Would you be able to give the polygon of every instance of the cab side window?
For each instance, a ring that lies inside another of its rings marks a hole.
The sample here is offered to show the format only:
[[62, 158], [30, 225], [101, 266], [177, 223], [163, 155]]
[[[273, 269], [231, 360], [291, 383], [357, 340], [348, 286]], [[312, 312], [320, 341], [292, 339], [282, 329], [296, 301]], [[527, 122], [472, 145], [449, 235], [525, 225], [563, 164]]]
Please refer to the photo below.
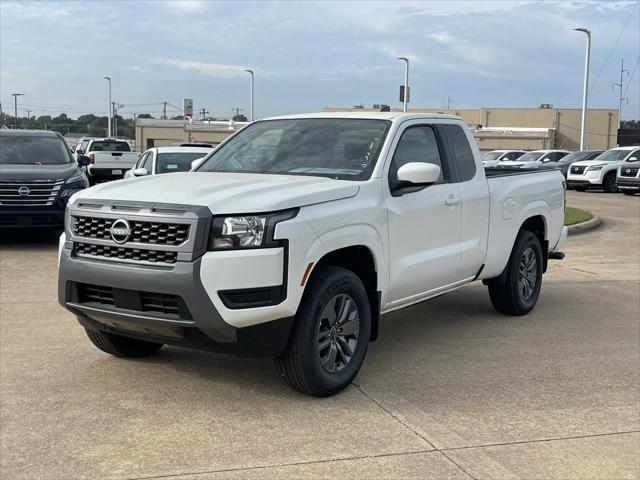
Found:
[[408, 163], [417, 162], [429, 163], [439, 166], [441, 170], [440, 176], [437, 183], [442, 183], [448, 179], [446, 169], [437, 141], [435, 132], [433, 128], [429, 126], [414, 126], [406, 129], [403, 133], [396, 147], [389, 170], [389, 182], [392, 187], [397, 181], [397, 172], [400, 167]]
[[476, 173], [476, 165], [474, 156], [469, 144], [469, 141], [465, 132], [460, 125], [443, 125], [442, 130], [446, 136], [452, 159], [456, 164], [458, 176], [458, 181], [467, 181], [472, 179]]

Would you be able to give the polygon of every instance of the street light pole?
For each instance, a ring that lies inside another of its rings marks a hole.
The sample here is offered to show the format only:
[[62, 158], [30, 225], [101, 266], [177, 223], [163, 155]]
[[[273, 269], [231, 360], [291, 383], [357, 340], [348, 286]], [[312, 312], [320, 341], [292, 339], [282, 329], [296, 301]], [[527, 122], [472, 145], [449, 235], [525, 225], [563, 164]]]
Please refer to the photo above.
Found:
[[102, 78], [108, 81], [109, 108], [108, 111], [108, 119], [107, 134], [107, 138], [111, 138], [111, 120], [112, 114], [111, 85], [111, 78], [107, 76], [106, 76]]
[[405, 77], [404, 84], [403, 107], [403, 112], [407, 112], [407, 107], [409, 95], [409, 59], [406, 57], [399, 57], [396, 59], [405, 61]]
[[20, 93], [13, 93], [11, 94], [14, 98], [14, 128], [17, 129], [18, 127], [17, 107], [17, 100], [18, 96], [24, 96], [24, 94]]
[[250, 69], [246, 69], [245, 72], [249, 73], [251, 77], [250, 92], [250, 116], [249, 120], [250, 122], [254, 121], [254, 71]]
[[585, 150], [585, 138], [586, 120], [588, 96], [588, 89], [589, 67], [590, 58], [591, 36], [591, 31], [585, 28], [576, 28], [575, 31], [584, 32], [587, 36], [587, 41], [585, 58], [584, 77], [583, 92], [581, 125], [580, 142], [580, 150]]

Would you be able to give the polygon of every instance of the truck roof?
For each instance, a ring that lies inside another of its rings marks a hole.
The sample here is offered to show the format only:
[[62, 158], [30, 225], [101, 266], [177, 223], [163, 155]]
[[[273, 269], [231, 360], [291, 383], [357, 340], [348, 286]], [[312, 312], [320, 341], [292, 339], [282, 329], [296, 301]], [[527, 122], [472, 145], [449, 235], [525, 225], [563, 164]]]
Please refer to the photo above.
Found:
[[433, 113], [415, 113], [393, 112], [321, 112], [317, 113], [297, 114], [273, 117], [268, 118], [264, 120], [299, 119], [329, 118], [340, 119], [365, 119], [388, 120], [406, 120], [431, 118], [436, 119], [447, 119], [463, 121], [460, 117], [452, 115]]

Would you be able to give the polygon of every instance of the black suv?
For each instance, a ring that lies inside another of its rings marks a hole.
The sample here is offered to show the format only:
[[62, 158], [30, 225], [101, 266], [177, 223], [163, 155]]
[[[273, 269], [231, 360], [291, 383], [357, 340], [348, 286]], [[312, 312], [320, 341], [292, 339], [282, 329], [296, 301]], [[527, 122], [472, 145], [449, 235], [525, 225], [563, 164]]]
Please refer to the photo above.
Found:
[[[61, 135], [55, 132], [32, 130], [6, 130], [0, 130], [0, 228], [32, 227], [49, 228], [61, 228], [64, 223], [65, 210], [68, 199], [74, 193], [88, 186], [87, 178], [73, 159], [70, 149]], [[81, 163], [87, 160], [79, 159]]]

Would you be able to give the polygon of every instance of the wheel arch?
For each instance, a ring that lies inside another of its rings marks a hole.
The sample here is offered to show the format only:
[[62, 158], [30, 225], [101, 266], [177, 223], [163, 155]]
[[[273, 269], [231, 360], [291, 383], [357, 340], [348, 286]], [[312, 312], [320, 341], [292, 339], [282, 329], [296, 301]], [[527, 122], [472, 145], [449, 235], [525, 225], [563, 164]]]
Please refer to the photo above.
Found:
[[359, 277], [365, 288], [369, 301], [371, 312], [371, 328], [370, 341], [375, 341], [378, 337], [381, 297], [375, 256], [372, 250], [366, 245], [359, 244], [340, 248], [327, 252], [313, 265], [313, 269], [308, 277], [311, 278], [320, 266], [332, 266], [344, 268], [351, 271]]

